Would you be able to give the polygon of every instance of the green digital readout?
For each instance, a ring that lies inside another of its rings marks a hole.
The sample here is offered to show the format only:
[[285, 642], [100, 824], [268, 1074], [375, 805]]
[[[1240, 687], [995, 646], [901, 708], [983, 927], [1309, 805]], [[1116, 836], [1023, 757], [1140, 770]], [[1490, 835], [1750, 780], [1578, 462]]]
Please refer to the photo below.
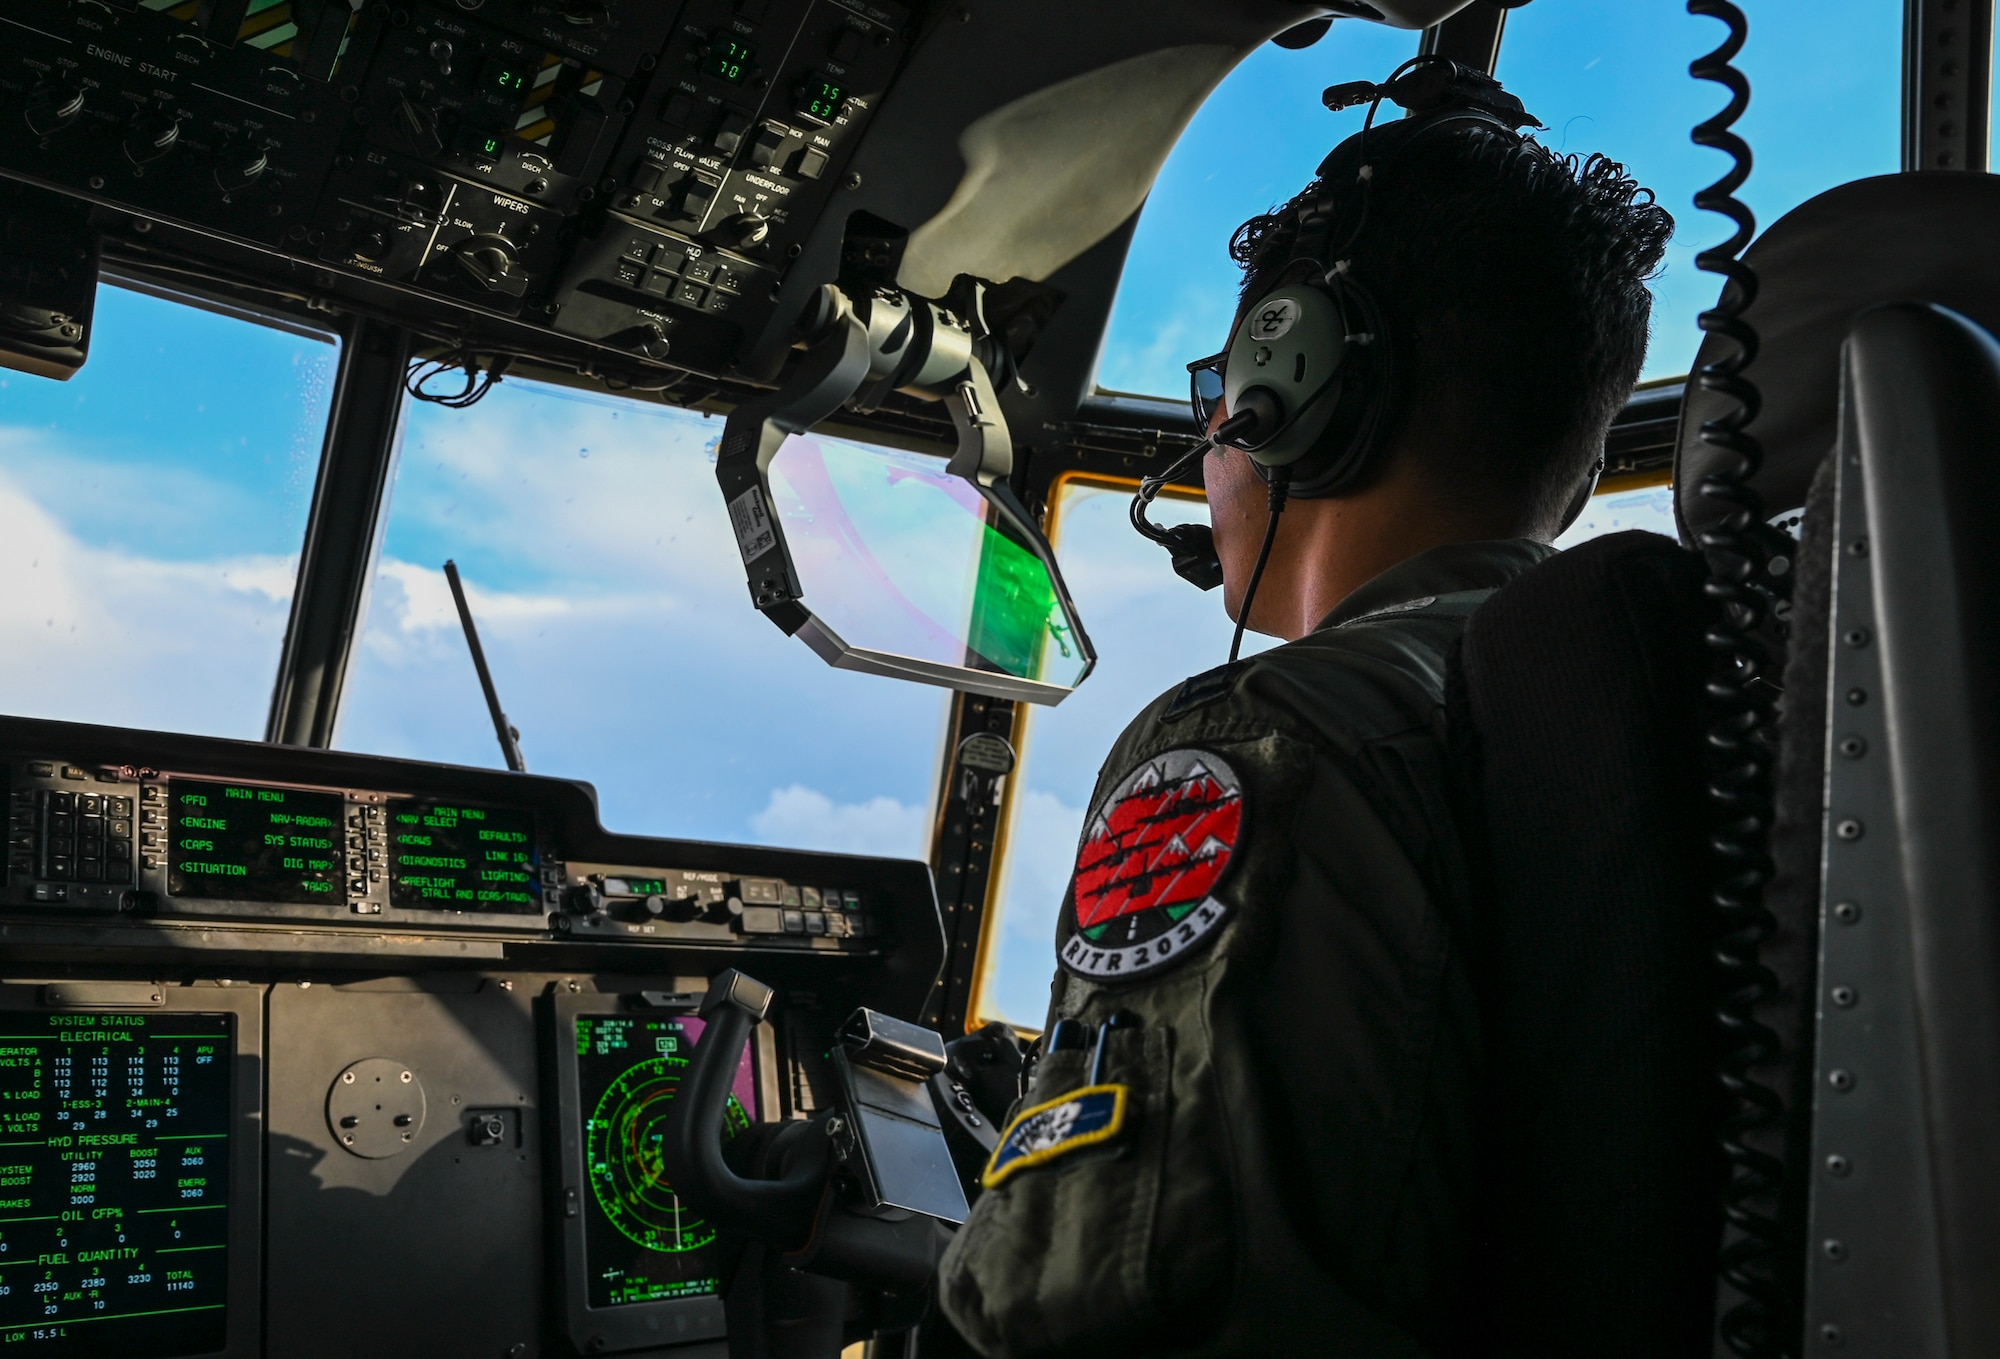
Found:
[[177, 779], [170, 783], [169, 892], [178, 897], [333, 905], [341, 900], [343, 796], [337, 793]]
[[[584, 1216], [589, 1306], [603, 1308], [713, 1294], [719, 1288], [718, 1230], [680, 1200], [666, 1174], [663, 1146], [669, 1113], [706, 1023], [693, 1015], [577, 1015], [576, 1056], [585, 1170], [591, 1192]], [[749, 1047], [740, 1056], [725, 1108], [722, 1136], [733, 1137], [754, 1122], [758, 1103]]]
[[232, 1159], [259, 1153], [255, 1144], [232, 1147], [235, 1015], [161, 1011], [145, 1014], [0, 1012], [0, 1128], [6, 1149], [0, 1187], [0, 1344], [9, 1354], [68, 1359], [152, 1359], [222, 1352], [229, 1334], [232, 1266], [256, 1241], [230, 1238]]
[[710, 40], [700, 67], [702, 73], [739, 85], [743, 83], [756, 57], [755, 48], [726, 33], [718, 33]]
[[519, 95], [525, 93], [529, 87], [529, 77], [526, 72], [505, 63], [495, 62], [488, 65], [482, 75], [482, 87], [490, 92], [503, 95]]
[[839, 114], [847, 93], [844, 87], [825, 77], [816, 77], [806, 81], [800, 88], [798, 109], [801, 113], [820, 122], [830, 122]]
[[453, 804], [429, 799], [410, 799], [392, 803], [388, 810], [391, 904], [400, 908], [512, 913], [528, 913], [540, 910], [540, 895], [536, 885], [533, 817], [527, 812]]

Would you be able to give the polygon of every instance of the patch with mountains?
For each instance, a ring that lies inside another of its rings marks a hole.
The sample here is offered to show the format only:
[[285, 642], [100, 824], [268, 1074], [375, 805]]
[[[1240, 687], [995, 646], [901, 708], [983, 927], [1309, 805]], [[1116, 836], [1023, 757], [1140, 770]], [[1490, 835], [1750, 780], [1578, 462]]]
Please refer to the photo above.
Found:
[[1208, 940], [1227, 917], [1228, 907], [1214, 892], [1234, 857], [1243, 820], [1242, 783], [1227, 762], [1207, 750], [1177, 749], [1144, 761], [1118, 781], [1094, 809], [1079, 849], [1072, 890], [1073, 928], [1059, 955], [1065, 969], [1100, 982], [1146, 976], [1178, 962]]

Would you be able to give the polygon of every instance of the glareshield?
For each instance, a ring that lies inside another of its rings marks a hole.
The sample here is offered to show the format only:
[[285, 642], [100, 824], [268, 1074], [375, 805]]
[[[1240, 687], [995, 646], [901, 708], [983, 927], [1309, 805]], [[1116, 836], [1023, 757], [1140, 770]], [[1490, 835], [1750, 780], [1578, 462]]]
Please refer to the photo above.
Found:
[[1059, 578], [1039, 548], [1040, 535], [1020, 522], [1019, 511], [950, 472], [938, 457], [860, 445], [818, 434], [788, 435], [768, 469], [773, 505], [820, 636], [809, 626], [804, 635], [835, 664], [985, 691], [1014, 680], [1015, 697], [1055, 702], [1089, 673], [1092, 655]]

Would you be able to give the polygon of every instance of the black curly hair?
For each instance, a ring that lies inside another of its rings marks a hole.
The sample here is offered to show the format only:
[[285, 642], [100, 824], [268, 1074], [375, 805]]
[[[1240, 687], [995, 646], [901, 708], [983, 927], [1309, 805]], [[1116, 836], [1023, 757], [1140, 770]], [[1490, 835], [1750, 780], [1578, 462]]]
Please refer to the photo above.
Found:
[[[1376, 298], [1394, 342], [1395, 376], [1381, 437], [1389, 449], [1407, 448], [1422, 458], [1442, 498], [1467, 508], [1509, 501], [1530, 524], [1552, 531], [1585, 470], [1600, 456], [1608, 424], [1630, 394], [1644, 363], [1652, 298], [1646, 283], [1656, 275], [1674, 225], [1671, 215], [1614, 160], [1557, 154], [1537, 143], [1471, 127], [1419, 138], [1377, 166], [1365, 223], [1349, 251], [1353, 272]], [[1230, 253], [1245, 271], [1240, 306], [1247, 306], [1275, 286], [1292, 250], [1298, 206], [1336, 195], [1335, 242], [1344, 239], [1357, 188], [1315, 181], [1284, 207], [1245, 222], [1231, 238]]]

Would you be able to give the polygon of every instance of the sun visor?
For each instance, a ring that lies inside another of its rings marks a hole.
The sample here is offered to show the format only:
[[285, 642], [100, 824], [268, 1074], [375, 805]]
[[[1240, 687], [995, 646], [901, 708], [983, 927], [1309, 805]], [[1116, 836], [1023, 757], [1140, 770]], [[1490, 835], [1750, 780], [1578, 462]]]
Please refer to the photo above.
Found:
[[[1837, 428], [1841, 347], [1855, 315], [1871, 306], [1898, 301], [1932, 302], [1961, 313], [2000, 336], [2000, 256], [1994, 248], [1994, 223], [2000, 220], [2000, 176], [1959, 172], [1910, 172], [1845, 183], [1806, 202], [1773, 223], [1745, 254], [1758, 279], [1758, 293], [1746, 316], [1760, 339], [1757, 356], [1744, 372], [1761, 392], [1762, 410], [1747, 430], [1764, 448], [1763, 467], [1753, 483], [1769, 516], [1802, 507], [1812, 475], [1834, 443]], [[1732, 410], [1730, 398], [1700, 391], [1692, 381], [1682, 410], [1675, 461], [1676, 516], [1684, 542], [1716, 519], [1718, 510], [1702, 502], [1698, 485], [1718, 459], [1698, 438], [1701, 422]], [[1700, 348], [1695, 368], [1733, 352], [1731, 342], [1710, 334]]]

